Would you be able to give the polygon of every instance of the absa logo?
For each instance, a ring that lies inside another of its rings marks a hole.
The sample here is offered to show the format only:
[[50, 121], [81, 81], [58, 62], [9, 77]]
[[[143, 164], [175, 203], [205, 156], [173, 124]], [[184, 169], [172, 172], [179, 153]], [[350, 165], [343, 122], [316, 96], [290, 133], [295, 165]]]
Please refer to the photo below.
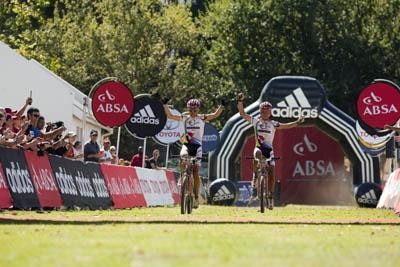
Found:
[[[312, 160], [309, 159], [305, 160], [297, 160], [295, 167], [292, 173], [292, 177], [300, 176], [304, 177], [315, 176], [323, 176], [334, 175], [335, 171], [332, 162], [327, 160]], [[314, 153], [318, 151], [318, 146], [310, 140], [306, 134], [305, 134], [302, 141], [293, 146], [293, 152], [302, 157], [309, 153]]]
[[121, 126], [128, 121], [133, 111], [134, 107], [134, 98], [132, 93], [130, 89], [123, 84], [119, 82], [115, 81], [106, 81], [98, 86], [95, 90], [93, 94], [92, 103], [92, 110], [94, 115], [98, 122], [106, 126], [111, 127]]

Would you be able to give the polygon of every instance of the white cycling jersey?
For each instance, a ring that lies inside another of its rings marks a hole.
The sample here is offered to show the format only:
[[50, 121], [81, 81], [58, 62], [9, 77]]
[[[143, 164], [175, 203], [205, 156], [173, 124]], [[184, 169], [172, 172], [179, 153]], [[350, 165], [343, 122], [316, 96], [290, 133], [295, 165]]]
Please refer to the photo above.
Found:
[[204, 123], [205, 118], [205, 114], [200, 114], [195, 117], [193, 117], [189, 115], [182, 115], [182, 118], [185, 132], [187, 135], [188, 140], [186, 140], [190, 143], [197, 143], [201, 145], [204, 133], [205, 121]]
[[273, 143], [274, 136], [276, 129], [280, 125], [279, 122], [273, 120], [269, 120], [265, 121], [260, 118], [261, 117], [257, 118], [252, 117], [251, 119], [251, 123], [254, 127], [255, 128], [256, 140], [256, 146], [260, 146], [262, 143], [266, 143], [272, 146], [272, 141]]

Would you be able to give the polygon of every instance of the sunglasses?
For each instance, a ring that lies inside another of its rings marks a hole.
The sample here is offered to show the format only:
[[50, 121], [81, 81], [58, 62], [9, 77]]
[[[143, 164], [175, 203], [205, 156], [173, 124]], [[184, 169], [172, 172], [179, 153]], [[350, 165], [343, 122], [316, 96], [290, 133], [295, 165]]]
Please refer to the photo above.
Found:
[[33, 116], [37, 118], [41, 116], [38, 114], [33, 114]]

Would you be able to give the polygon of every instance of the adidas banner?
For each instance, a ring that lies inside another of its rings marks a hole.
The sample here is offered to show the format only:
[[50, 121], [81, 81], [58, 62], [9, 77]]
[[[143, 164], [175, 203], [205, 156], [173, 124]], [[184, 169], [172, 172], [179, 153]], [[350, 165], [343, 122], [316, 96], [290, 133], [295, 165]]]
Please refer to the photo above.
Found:
[[376, 208], [378, 204], [378, 202], [381, 196], [382, 192], [381, 188], [377, 184], [373, 183], [363, 183], [355, 189], [355, 197], [357, 204], [361, 207]]
[[14, 208], [24, 209], [31, 208], [40, 208], [40, 206], [35, 190], [32, 179], [29, 173], [27, 164], [22, 150], [0, 148], [0, 161], [2, 164], [5, 177], [7, 181], [10, 192], [13, 200], [13, 204]]
[[12, 207], [12, 201], [8, 186], [6, 180], [1, 163], [0, 164], [0, 208], [8, 208]]
[[41, 207], [53, 207], [57, 208], [61, 206], [62, 202], [58, 187], [56, 183], [55, 178], [48, 159], [47, 155], [38, 157], [36, 152], [30, 151], [25, 151], [25, 156], [29, 169], [33, 182], [33, 184], [36, 190], [37, 194]]
[[149, 95], [140, 95], [135, 98], [135, 103], [134, 110], [130, 118], [125, 125], [127, 130], [133, 135], [140, 138], [151, 137], [156, 135], [163, 130], [167, 120], [166, 116], [164, 112], [163, 104], [158, 100], [154, 98]]
[[89, 163], [65, 158], [53, 155], [38, 156], [33, 152], [14, 149], [0, 148], [0, 208], [12, 208], [25, 209], [46, 207], [55, 208], [63, 206], [72, 208], [77, 207], [93, 209], [124, 208], [171, 205], [179, 204], [179, 192], [176, 182], [176, 173], [169, 170], [156, 170], [105, 164]]
[[213, 181], [209, 186], [208, 191], [211, 203], [211, 204], [218, 205], [230, 206], [234, 204], [237, 195], [236, 190], [234, 183], [229, 180], [224, 178], [220, 178]]
[[312, 119], [317, 118], [326, 100], [326, 95], [324, 90], [321, 85], [317, 84], [314, 80], [302, 79], [300, 84], [298, 80], [289, 80], [282, 82], [278, 79], [274, 79], [268, 83], [268, 89], [266, 92], [266, 98], [273, 104], [272, 115], [277, 118], [297, 118], [301, 116]]
[[91, 182], [94, 190], [94, 194], [96, 199], [96, 206], [104, 209], [109, 208], [112, 206], [111, 196], [107, 187], [106, 184], [103, 174], [100, 168], [100, 164], [91, 162], [86, 162], [83, 166], [82, 172], [84, 177], [88, 178]]
[[103, 203], [96, 197], [95, 191], [92, 180], [93, 178], [85, 169], [86, 167], [84, 163], [80, 161], [70, 160], [57, 156], [49, 155], [49, 159], [58, 185], [60, 189], [61, 196], [65, 207], [88, 207], [91, 209], [95, 209], [101, 207]]
[[393, 209], [396, 213], [400, 214], [400, 169], [396, 169], [395, 171], [390, 174], [385, 186], [381, 197], [377, 206], [377, 208], [382, 208]]

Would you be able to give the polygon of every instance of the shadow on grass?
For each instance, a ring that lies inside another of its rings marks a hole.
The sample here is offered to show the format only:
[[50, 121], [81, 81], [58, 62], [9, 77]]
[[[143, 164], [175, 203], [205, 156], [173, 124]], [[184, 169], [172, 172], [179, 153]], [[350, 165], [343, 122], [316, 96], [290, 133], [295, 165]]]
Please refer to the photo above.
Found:
[[222, 220], [214, 219], [189, 219], [185, 218], [179, 219], [132, 219], [126, 220], [116, 219], [94, 220], [76, 220], [48, 219], [24, 218], [0, 218], [0, 225], [8, 225], [12, 224], [19, 225], [32, 225], [36, 224], [59, 225], [97, 225], [120, 224], [194, 224], [250, 224], [273, 225], [400, 225], [400, 220], [385, 219], [377, 220], [316, 220], [281, 220], [277, 221], [273, 220], [262, 220], [240, 219], [220, 219]]

